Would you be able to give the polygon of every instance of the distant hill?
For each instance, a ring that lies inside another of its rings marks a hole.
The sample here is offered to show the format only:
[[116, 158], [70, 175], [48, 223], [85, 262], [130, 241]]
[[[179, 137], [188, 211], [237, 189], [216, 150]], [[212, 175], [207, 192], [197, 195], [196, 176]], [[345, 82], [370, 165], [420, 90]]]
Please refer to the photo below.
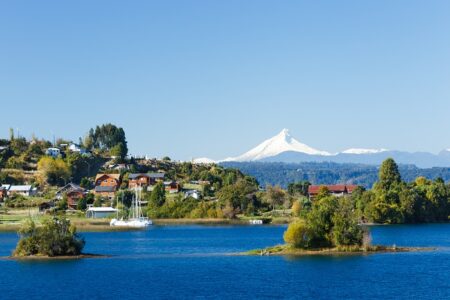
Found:
[[[286, 188], [289, 183], [305, 180], [309, 181], [313, 184], [326, 184], [349, 183], [361, 185], [367, 188], [371, 188], [378, 177], [378, 167], [372, 165], [341, 163], [319, 162], [291, 163], [267, 162], [224, 162], [220, 165], [238, 169], [245, 174], [254, 176], [262, 186], [269, 184], [273, 185], [278, 184]], [[399, 168], [403, 179], [408, 182], [415, 180], [416, 177], [423, 176], [429, 179], [443, 178], [446, 182], [450, 181], [450, 168], [437, 167], [431, 168], [419, 168], [413, 165], [401, 165], [400, 163]]]

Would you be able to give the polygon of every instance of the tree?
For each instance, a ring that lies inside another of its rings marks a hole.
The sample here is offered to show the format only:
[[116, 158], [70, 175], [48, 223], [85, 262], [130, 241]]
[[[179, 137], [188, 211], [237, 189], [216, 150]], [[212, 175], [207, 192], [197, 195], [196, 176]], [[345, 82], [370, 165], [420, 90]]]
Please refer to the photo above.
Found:
[[363, 238], [363, 231], [359, 225], [358, 226], [357, 216], [354, 212], [352, 203], [350, 198], [343, 198], [340, 202], [335, 211], [332, 218], [333, 225], [332, 234], [333, 240], [333, 244], [337, 246], [342, 246], [361, 245]]
[[260, 205], [258, 199], [254, 198], [257, 188], [254, 182], [244, 179], [240, 179], [233, 184], [227, 185], [222, 188], [217, 194], [220, 203], [225, 207], [227, 211], [232, 211], [236, 213], [247, 210], [250, 203], [255, 207]]
[[320, 186], [319, 189], [318, 193], [316, 197], [316, 200], [319, 200], [323, 198], [329, 197], [331, 194], [327, 186]]
[[309, 243], [310, 235], [308, 227], [305, 223], [304, 221], [295, 221], [289, 225], [283, 236], [284, 241], [291, 246], [295, 248], [305, 248], [309, 247]]
[[121, 142], [111, 148], [110, 152], [111, 156], [114, 156], [119, 158], [122, 160], [126, 157], [127, 153], [127, 150], [125, 145]]
[[77, 205], [77, 209], [80, 210], [86, 210], [87, 206], [87, 201], [86, 197], [82, 197], [78, 202]]
[[383, 162], [380, 168], [379, 175], [379, 180], [376, 186], [379, 189], [388, 190], [392, 188], [395, 184], [397, 184], [401, 183], [401, 177], [400, 173], [398, 169], [398, 166], [392, 158], [389, 158], [384, 161]]
[[10, 141], [13, 141], [15, 139], [14, 130], [13, 128], [9, 128], [9, 137]]
[[332, 241], [331, 232], [333, 225], [333, 219], [332, 219], [338, 205], [338, 199], [333, 196], [329, 196], [318, 200], [314, 201], [310, 212], [307, 214], [306, 219], [310, 232], [311, 237], [310, 242], [312, 247], [326, 247], [332, 245]]
[[165, 189], [163, 184], [159, 182], [154, 186], [153, 190], [150, 195], [150, 204], [154, 207], [161, 207], [165, 202]]
[[90, 180], [86, 177], [83, 177], [80, 182], [80, 187], [87, 189], [89, 189], [91, 185], [91, 184]]
[[132, 191], [126, 190], [120, 190], [119, 192], [118, 190], [117, 197], [118, 201], [122, 203], [126, 208], [130, 208], [133, 200], [134, 194]]
[[299, 200], [295, 200], [293, 204], [291, 209], [292, 211], [292, 215], [296, 217], [300, 216], [301, 208], [302, 210], [302, 205], [300, 201]]
[[96, 207], [101, 207], [102, 205], [103, 200], [101, 196], [95, 196], [95, 201], [93, 202], [93, 206]]
[[60, 201], [59, 201], [57, 206], [59, 210], [64, 211], [68, 209], [68, 202], [66, 194]]
[[268, 185], [266, 189], [266, 197], [267, 201], [271, 206], [272, 204], [272, 210], [275, 210], [275, 206], [281, 205], [284, 203], [286, 196], [286, 192], [278, 185], [274, 186]]
[[59, 185], [66, 184], [68, 179], [70, 178], [71, 172], [69, 167], [65, 161], [60, 158], [55, 158], [44, 156], [38, 162], [37, 168], [38, 172], [38, 181], [42, 184], [47, 183], [53, 185]]
[[85, 137], [83, 141], [83, 145], [86, 149], [91, 150], [94, 146], [95, 140], [94, 129], [91, 128], [89, 131], [89, 132]]
[[301, 182], [294, 183], [290, 183], [288, 186], [288, 191], [289, 195], [293, 196], [298, 195], [308, 196], [308, 188], [311, 184], [310, 182], [306, 181], [299, 181]]
[[[121, 157], [125, 157], [128, 152], [127, 144], [124, 129], [109, 123], [97, 127], [89, 131], [88, 136], [85, 140], [85, 143], [88, 148], [92, 143], [92, 147], [97, 148], [103, 150], [110, 150], [114, 147], [121, 143], [120, 150]], [[119, 151], [116, 148], [115, 151]]]

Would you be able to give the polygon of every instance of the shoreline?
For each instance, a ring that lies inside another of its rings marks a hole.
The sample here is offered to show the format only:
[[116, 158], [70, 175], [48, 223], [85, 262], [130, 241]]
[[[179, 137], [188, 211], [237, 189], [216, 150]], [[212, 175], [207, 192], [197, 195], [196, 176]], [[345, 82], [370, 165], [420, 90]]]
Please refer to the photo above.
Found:
[[83, 254], [72, 256], [67, 255], [61, 256], [52, 256], [54, 257], [37, 255], [27, 256], [13, 256], [3, 257], [3, 259], [18, 261], [33, 261], [54, 260], [75, 260], [82, 259], [103, 258], [107, 258], [111, 257], [111, 255], [91, 254], [87, 253], [83, 253]]
[[276, 245], [278, 246], [269, 247], [262, 249], [256, 249], [240, 253], [237, 255], [248, 256], [337, 256], [360, 255], [364, 255], [386, 253], [420, 252], [425, 251], [434, 251], [438, 248], [430, 247], [409, 247], [387, 246], [379, 245], [371, 246], [368, 248], [350, 248], [346, 249], [336, 247], [336, 248], [307, 249], [300, 249], [292, 248], [286, 245]]
[[[183, 219], [174, 219], [153, 219], [153, 226], [176, 225], [243, 225], [256, 226], [248, 223], [248, 219], [193, 219], [189, 218]], [[113, 227], [109, 225], [110, 219], [77, 219], [75, 220], [71, 220], [72, 224], [76, 226], [78, 232], [103, 232], [126, 231], [143, 230], [139, 229], [126, 227]], [[18, 223], [0, 223], [0, 232], [16, 232], [21, 228], [21, 223], [17, 222]], [[281, 225], [285, 223], [270, 223], [265, 225]], [[261, 226], [263, 225], [256, 225]]]

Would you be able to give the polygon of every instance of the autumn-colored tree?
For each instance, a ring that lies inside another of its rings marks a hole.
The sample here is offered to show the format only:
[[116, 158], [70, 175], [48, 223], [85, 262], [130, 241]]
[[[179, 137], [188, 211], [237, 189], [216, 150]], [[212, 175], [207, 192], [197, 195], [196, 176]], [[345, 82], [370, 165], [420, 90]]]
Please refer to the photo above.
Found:
[[275, 210], [275, 207], [283, 204], [286, 198], [286, 192], [278, 185], [274, 186], [268, 185], [266, 189], [266, 201], [272, 206], [272, 210]]
[[70, 169], [67, 163], [63, 159], [59, 158], [54, 158], [47, 156], [43, 156], [38, 162], [37, 168], [38, 172], [37, 180], [41, 184], [59, 185], [66, 184], [71, 175]]

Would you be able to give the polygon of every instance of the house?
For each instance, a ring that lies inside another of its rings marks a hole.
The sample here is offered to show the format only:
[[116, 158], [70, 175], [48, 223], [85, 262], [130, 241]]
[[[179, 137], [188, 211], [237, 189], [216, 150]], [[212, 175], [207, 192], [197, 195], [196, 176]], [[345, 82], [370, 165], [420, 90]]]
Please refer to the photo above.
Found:
[[82, 154], [88, 154], [89, 152], [85, 149], [81, 147], [81, 146], [74, 143], [72, 143], [68, 146], [68, 150], [72, 152], [76, 152]]
[[52, 157], [56, 158], [57, 157], [61, 154], [61, 150], [58, 148], [53, 148], [55, 147], [51, 148], [46, 149], [46, 150], [45, 154]]
[[197, 200], [199, 200], [201, 197], [201, 193], [197, 190], [189, 190], [185, 192], [184, 197], [186, 198], [191, 197]]
[[117, 213], [117, 209], [110, 207], [91, 207], [93, 206], [89, 207], [88, 208], [86, 212], [86, 217], [89, 218], [106, 218]]
[[166, 192], [173, 193], [178, 193], [180, 190], [180, 186], [178, 182], [174, 181], [166, 181], [163, 183], [165, 188]]
[[129, 175], [129, 179], [128, 188], [131, 189], [138, 187], [147, 186], [151, 186], [155, 184], [164, 180], [165, 173], [139, 173], [137, 174], [131, 174]]
[[86, 190], [77, 185], [73, 183], [68, 184], [57, 191], [56, 196], [57, 199], [60, 200], [66, 195], [67, 199], [68, 208], [72, 209], [76, 209], [79, 201], [81, 199], [86, 195]]
[[312, 185], [308, 187], [308, 194], [310, 199], [312, 199], [316, 197], [320, 191], [321, 187], [326, 187], [330, 193], [331, 195], [339, 197], [352, 194], [352, 192], [359, 186], [355, 185], [347, 185], [343, 184], [345, 185]]
[[112, 199], [113, 197], [114, 199], [115, 192], [119, 189], [121, 182], [121, 175], [119, 174], [97, 174], [97, 175], [94, 182], [95, 188], [94, 190], [95, 194]]
[[36, 194], [37, 190], [38, 189], [34, 188], [30, 185], [11, 185], [8, 191], [8, 196], [17, 195], [28, 196], [32, 196]]

